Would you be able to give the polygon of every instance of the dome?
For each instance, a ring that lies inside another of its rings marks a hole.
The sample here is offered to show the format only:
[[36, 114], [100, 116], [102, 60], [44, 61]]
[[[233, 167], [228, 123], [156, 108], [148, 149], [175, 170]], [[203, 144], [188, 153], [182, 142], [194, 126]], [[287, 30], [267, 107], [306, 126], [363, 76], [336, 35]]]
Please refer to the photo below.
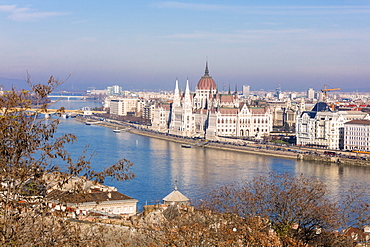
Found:
[[213, 90], [217, 88], [215, 81], [212, 78], [209, 74], [208, 66], [208, 62], [207, 62], [204, 76], [200, 79], [197, 85], [197, 89], [200, 90]]

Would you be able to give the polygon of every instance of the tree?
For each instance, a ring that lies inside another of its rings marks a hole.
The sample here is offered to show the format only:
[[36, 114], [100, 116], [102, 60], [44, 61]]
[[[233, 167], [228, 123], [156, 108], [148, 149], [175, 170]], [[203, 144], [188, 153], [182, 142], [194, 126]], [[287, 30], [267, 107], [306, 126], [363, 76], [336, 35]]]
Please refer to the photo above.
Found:
[[[101, 183], [108, 177], [123, 181], [135, 176], [130, 170], [132, 163], [124, 159], [98, 173], [92, 169], [85, 153], [76, 161], [72, 160], [71, 156], [65, 149], [65, 144], [71, 144], [76, 141], [76, 136], [69, 134], [65, 134], [60, 137], [56, 137], [59, 120], [55, 118], [46, 120], [38, 117], [40, 113], [47, 113], [48, 103], [48, 95], [62, 82], [51, 76], [46, 85], [33, 84], [27, 79], [32, 91], [16, 91], [14, 88], [0, 96], [0, 106], [2, 111], [0, 115], [0, 134], [1, 138], [0, 149], [0, 240], [2, 245], [17, 246], [39, 246], [64, 245], [74, 239], [90, 246], [96, 240], [89, 234], [84, 235], [84, 231], [79, 231], [80, 226], [51, 215], [45, 195], [45, 189], [47, 185], [45, 179], [45, 175], [56, 175], [61, 178], [60, 183], [61, 187], [74, 177], [83, 176], [87, 179]], [[73, 189], [73, 193], [83, 193], [82, 186], [77, 183]], [[63, 114], [64, 108], [58, 110], [57, 114]], [[29, 111], [33, 108], [37, 111]]]
[[269, 223], [265, 220], [259, 217], [241, 217], [235, 214], [225, 213], [216, 213], [210, 210], [204, 210], [200, 209], [192, 210], [192, 207], [186, 208], [182, 208], [175, 206], [171, 206], [161, 212], [164, 220], [153, 224], [146, 222], [140, 229], [143, 234], [146, 243], [157, 243], [152, 246], [246, 246], [281, 246], [279, 239], [276, 235], [271, 233]]
[[256, 176], [250, 180], [217, 188], [204, 199], [194, 207], [190, 206], [170, 206], [166, 209], [157, 206], [157, 210], [147, 215], [144, 221], [137, 225], [137, 234], [136, 243], [140, 246], [249, 246], [303, 247], [314, 246], [343, 247], [355, 246], [355, 241], [347, 236], [341, 229], [349, 229], [354, 226], [360, 228], [369, 222], [369, 205], [365, 201], [366, 190], [358, 186], [354, 186], [337, 198], [330, 195], [327, 186], [320, 180], [301, 175], [295, 176], [287, 173], [281, 174], [269, 173], [264, 175]]
[[[309, 178], [302, 175], [294, 176], [287, 173], [283, 174], [269, 173], [270, 174], [257, 176], [241, 184], [226, 185], [214, 190], [204, 202], [202, 206], [211, 210], [214, 212], [236, 214], [244, 218], [259, 217], [268, 220], [271, 227], [279, 236], [284, 246], [298, 246], [301, 244], [326, 243], [324, 246], [350, 246], [346, 239], [342, 235], [334, 234], [335, 230], [340, 229], [349, 217], [343, 218], [343, 204], [337, 203], [340, 201], [333, 198], [329, 199], [329, 195], [327, 187], [323, 182], [313, 178]], [[354, 205], [355, 199], [350, 204], [346, 204], [347, 209]]]

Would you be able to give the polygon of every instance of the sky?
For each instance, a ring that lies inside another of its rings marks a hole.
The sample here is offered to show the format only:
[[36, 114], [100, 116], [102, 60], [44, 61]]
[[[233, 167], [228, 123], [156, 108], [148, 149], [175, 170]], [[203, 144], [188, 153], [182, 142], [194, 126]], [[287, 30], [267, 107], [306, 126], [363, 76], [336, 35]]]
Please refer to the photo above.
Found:
[[273, 90], [279, 87], [284, 91], [290, 90], [303, 91], [312, 88], [319, 90], [325, 85], [329, 88], [339, 87], [343, 90], [370, 90], [370, 0], [305, 0], [297, 1], [283, 0], [277, 1], [197, 0], [185, 1], [115, 0], [66, 0], [62, 1], [40, 0], [33, 1], [17, 0], [0, 0], [0, 77], [16, 84], [29, 76], [33, 83], [44, 83], [51, 75], [66, 82], [60, 88], [70, 90], [103, 89], [111, 85], [120, 85], [126, 90], [140, 89], [155, 90], [173, 90], [177, 77], [180, 87], [184, 88], [187, 78], [193, 91], [199, 79], [204, 75], [206, 60], [211, 75], [221, 91], [225, 86], [241, 90], [242, 85], [250, 85], [252, 90]]

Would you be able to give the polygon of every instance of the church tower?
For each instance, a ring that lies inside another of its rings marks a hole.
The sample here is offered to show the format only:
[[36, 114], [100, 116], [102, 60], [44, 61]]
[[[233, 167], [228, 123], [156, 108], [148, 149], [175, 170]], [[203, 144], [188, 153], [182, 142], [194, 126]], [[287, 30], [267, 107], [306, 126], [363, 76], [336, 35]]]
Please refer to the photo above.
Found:
[[208, 106], [209, 108], [210, 104], [210, 99], [215, 95], [217, 91], [217, 87], [215, 82], [209, 74], [208, 62], [207, 60], [206, 65], [204, 77], [203, 75], [196, 86], [196, 90], [193, 102], [193, 107], [196, 109], [204, 109]]

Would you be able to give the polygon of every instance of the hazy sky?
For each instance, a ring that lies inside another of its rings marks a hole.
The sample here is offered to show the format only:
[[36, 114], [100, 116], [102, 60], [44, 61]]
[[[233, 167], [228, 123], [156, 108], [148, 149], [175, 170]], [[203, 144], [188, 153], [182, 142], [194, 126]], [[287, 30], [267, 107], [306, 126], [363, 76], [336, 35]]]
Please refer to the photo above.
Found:
[[25, 79], [27, 70], [34, 82], [44, 82], [51, 74], [63, 80], [72, 74], [63, 87], [67, 89], [94, 87], [102, 89], [109, 85], [120, 85], [125, 89], [173, 89], [176, 77], [183, 88], [188, 77], [193, 89], [204, 72], [205, 63], [208, 58], [210, 73], [220, 88], [230, 84], [232, 89], [251, 84], [251, 90], [265, 89], [272, 90], [280, 86], [284, 90], [306, 90], [309, 86], [320, 90], [325, 83], [330, 87], [351, 88], [370, 88], [370, 1], [343, 0], [277, 1], [219, 1], [215, 0], [171, 1], [85, 0], [43, 1], [0, 0], [0, 77], [15, 79]]

